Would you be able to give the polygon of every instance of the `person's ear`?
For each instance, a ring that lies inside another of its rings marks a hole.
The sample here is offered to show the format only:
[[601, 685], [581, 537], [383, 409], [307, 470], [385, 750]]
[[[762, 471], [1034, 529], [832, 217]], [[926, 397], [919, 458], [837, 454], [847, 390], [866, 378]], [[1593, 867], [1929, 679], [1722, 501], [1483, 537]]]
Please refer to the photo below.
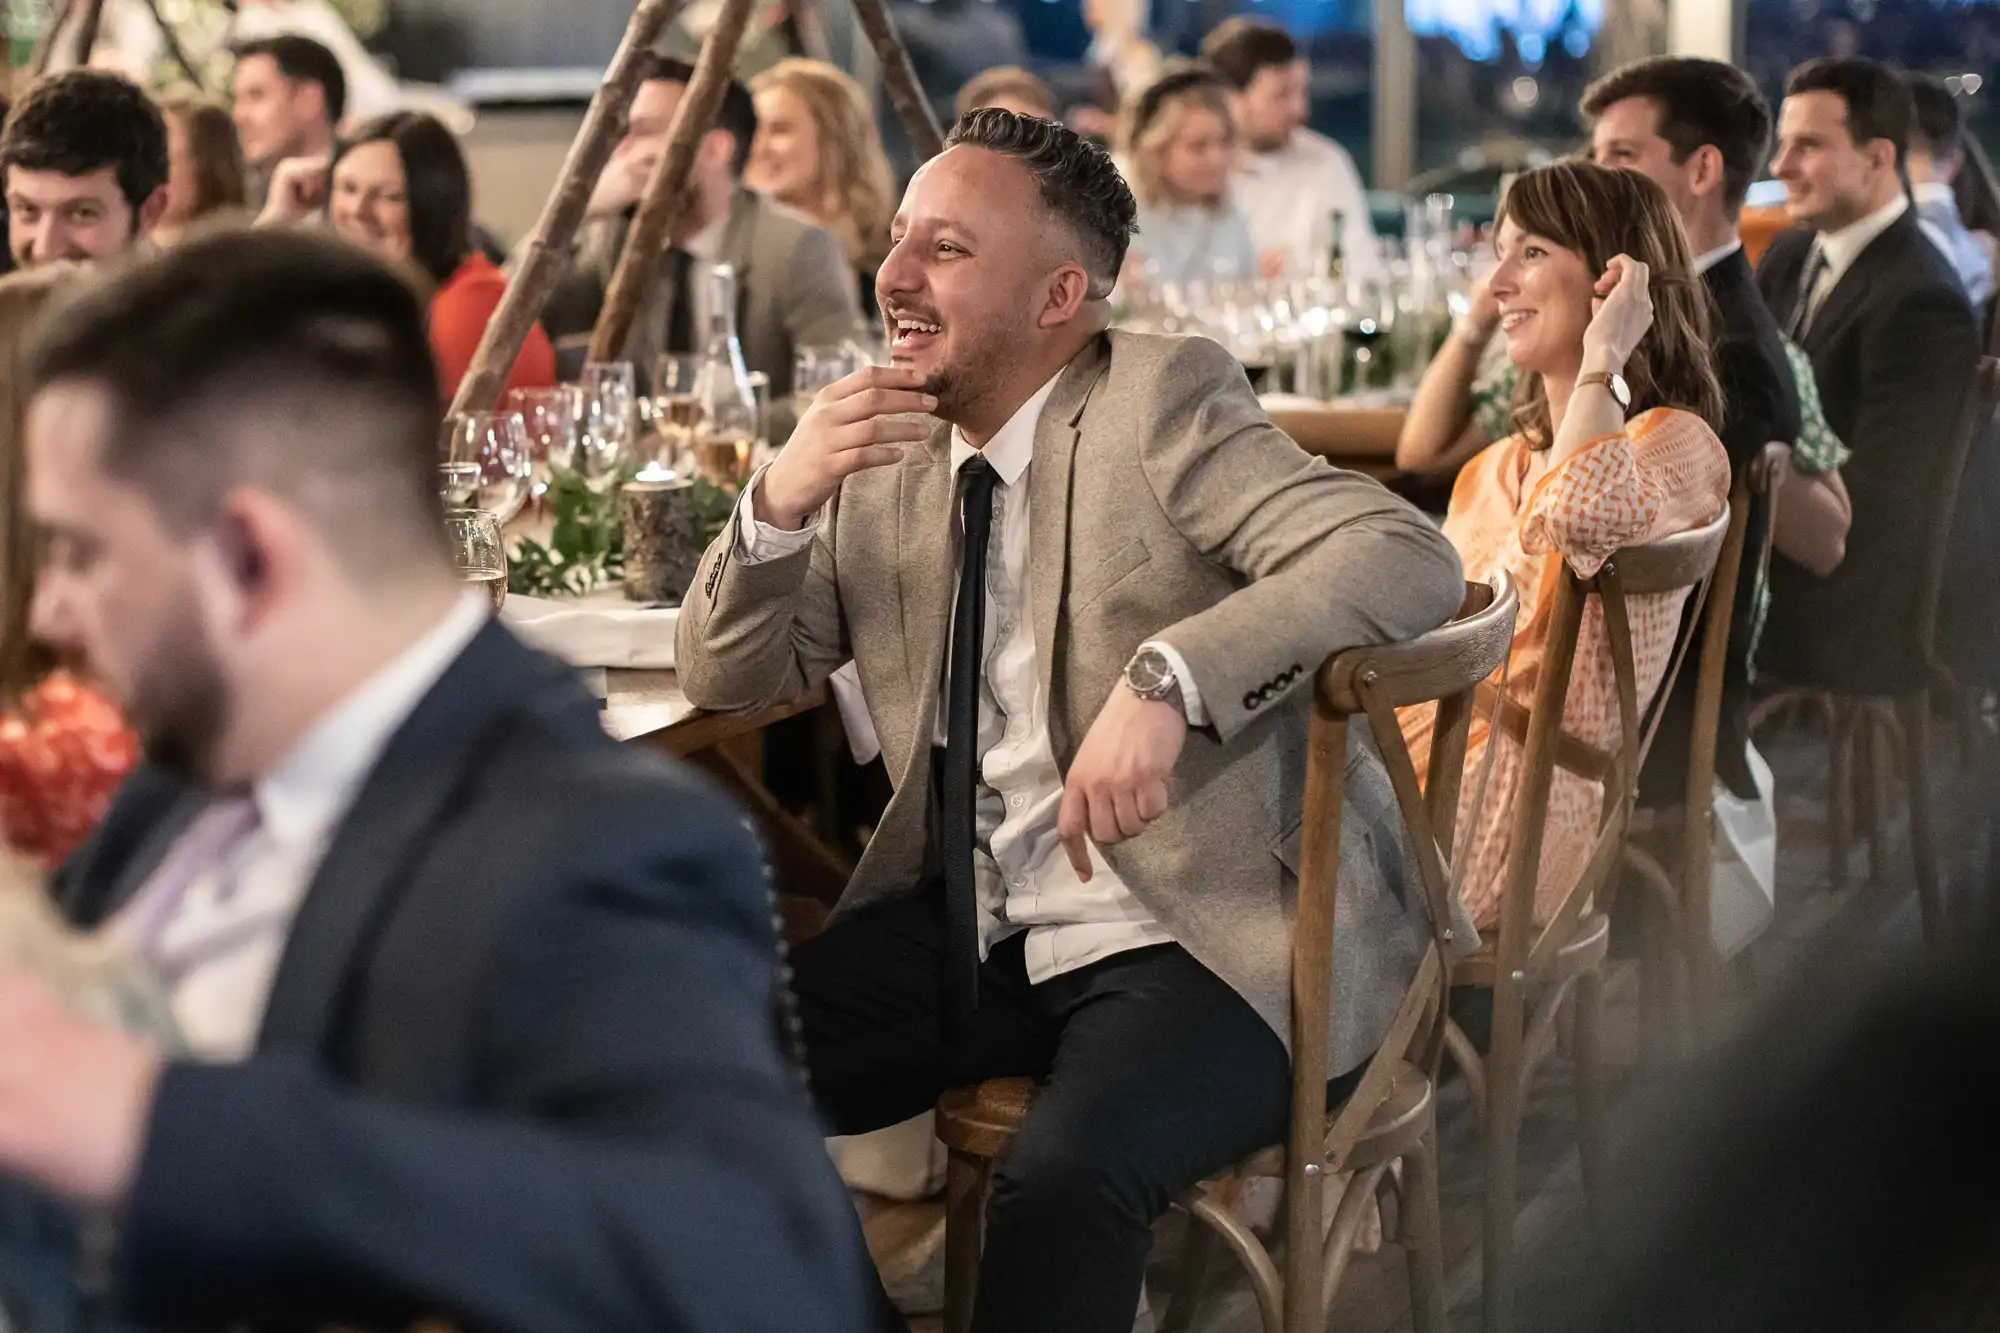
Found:
[[158, 187], [140, 204], [135, 217], [135, 234], [142, 237], [150, 234], [159, 223], [169, 205], [169, 189], [164, 183]]
[[1871, 163], [1875, 170], [1883, 170], [1894, 171], [1898, 165], [1898, 152], [1893, 142], [1885, 138], [1871, 140], [1868, 146]]
[[1705, 144], [1696, 148], [1690, 158], [1688, 180], [1689, 190], [1698, 198], [1705, 199], [1720, 191], [1723, 184], [1726, 168], [1720, 149], [1713, 144]]
[[725, 170], [733, 177], [737, 174], [734, 169], [736, 146], [735, 136], [727, 130], [713, 129], [704, 133], [698, 148], [698, 160], [704, 174]]
[[1045, 293], [1043, 308], [1037, 321], [1038, 328], [1054, 328], [1071, 322], [1091, 299], [1091, 277], [1080, 264], [1065, 264], [1050, 277]]

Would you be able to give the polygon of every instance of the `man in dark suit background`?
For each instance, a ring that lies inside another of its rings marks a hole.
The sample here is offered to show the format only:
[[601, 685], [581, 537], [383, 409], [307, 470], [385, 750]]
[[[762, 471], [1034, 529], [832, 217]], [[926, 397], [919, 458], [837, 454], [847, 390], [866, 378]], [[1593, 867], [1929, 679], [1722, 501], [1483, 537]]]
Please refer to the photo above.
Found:
[[1779, 555], [1773, 560], [1773, 606], [1759, 661], [1789, 683], [1863, 693], [1903, 695], [1922, 682], [1918, 632], [1920, 572], [1946, 478], [1943, 455], [1978, 353], [1976, 324], [1956, 272], [1921, 229], [1898, 170], [1914, 114], [1908, 89], [1895, 73], [1871, 60], [1831, 59], [1808, 62], [1792, 72], [1781, 111], [1774, 174], [1786, 184], [1788, 209], [1799, 228], [1776, 238], [1759, 268], [1758, 282], [1779, 322], [1811, 356], [1829, 423], [1853, 453], [1843, 472], [1854, 511], [1844, 561], [1827, 578], [1814, 575]]
[[431, 1316], [474, 1330], [857, 1328], [865, 1264], [846, 1202], [775, 1038], [775, 940], [756, 845], [729, 807], [677, 768], [612, 743], [566, 669], [523, 648], [458, 581], [444, 542], [432, 463], [435, 387], [418, 299], [386, 268], [315, 235], [270, 230], [202, 239], [121, 275], [66, 309], [40, 340], [26, 378], [30, 509], [47, 545], [35, 626], [52, 643], [84, 654], [141, 736], [149, 759], [55, 888], [72, 919], [119, 936], [158, 970], [197, 1063], [74, 1018], [38, 983], [0, 969], [0, 1172], [115, 1222], [118, 1304], [139, 1324], [400, 1327]]
[[[1599, 165], [1638, 171], [1662, 186], [1682, 219], [1699, 272], [1718, 312], [1716, 362], [1724, 393], [1724, 419], [1715, 427], [1737, 470], [1750, 466], [1769, 442], [1793, 442], [1800, 433], [1799, 397], [1780, 332], [1758, 290], [1738, 234], [1737, 221], [1750, 182], [1763, 164], [1771, 129], [1771, 113], [1748, 74], [1722, 62], [1686, 57], [1659, 57], [1628, 64], [1594, 83], [1582, 96], [1581, 111], [1592, 127], [1592, 157]], [[1718, 776], [1739, 795], [1755, 795], [1747, 764], [1749, 690], [1748, 647], [1754, 635], [1755, 591], [1746, 576], [1736, 596], [1716, 759]], [[1641, 779], [1647, 804], [1672, 804], [1683, 799], [1696, 672], [1684, 669], [1669, 700], [1669, 714]], [[1754, 574], [1769, 514], [1760, 502], [1751, 515], [1745, 551], [1745, 575]]]

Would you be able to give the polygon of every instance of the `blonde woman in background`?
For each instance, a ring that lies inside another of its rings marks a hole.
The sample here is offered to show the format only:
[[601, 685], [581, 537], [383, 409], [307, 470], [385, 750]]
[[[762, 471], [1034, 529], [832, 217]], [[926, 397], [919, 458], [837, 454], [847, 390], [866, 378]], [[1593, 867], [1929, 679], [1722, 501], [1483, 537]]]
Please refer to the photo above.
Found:
[[152, 236], [157, 245], [172, 245], [193, 225], [205, 220], [224, 221], [234, 213], [239, 221], [249, 222], [245, 167], [231, 113], [215, 100], [192, 94], [179, 94], [161, 99], [161, 109], [166, 126], [169, 152], [168, 205]]
[[862, 308], [873, 317], [875, 273], [889, 249], [888, 233], [895, 206], [894, 182], [868, 95], [852, 77], [825, 62], [798, 58], [783, 60], [751, 81], [758, 125], [745, 173], [747, 186], [803, 213], [835, 235], [856, 273]]
[[1259, 276], [1258, 256], [1245, 219], [1230, 200], [1230, 179], [1236, 143], [1224, 82], [1204, 66], [1188, 65], [1164, 76], [1131, 103], [1122, 138], [1123, 162], [1138, 204], [1139, 231], [1132, 244], [1126, 276], [1149, 287], [1205, 282], [1247, 282]]

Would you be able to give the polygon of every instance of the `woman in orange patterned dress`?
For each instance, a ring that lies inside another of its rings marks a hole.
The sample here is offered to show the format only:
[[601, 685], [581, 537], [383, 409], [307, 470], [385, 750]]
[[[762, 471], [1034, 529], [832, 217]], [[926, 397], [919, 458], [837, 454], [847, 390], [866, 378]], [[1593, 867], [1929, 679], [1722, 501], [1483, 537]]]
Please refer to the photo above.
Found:
[[[1711, 313], [1676, 214], [1658, 186], [1636, 173], [1565, 161], [1520, 176], [1503, 201], [1495, 239], [1499, 265], [1490, 284], [1512, 360], [1523, 372], [1514, 433], [1473, 457], [1457, 478], [1444, 527], [1472, 580], [1509, 571], [1522, 598], [1505, 690], [1524, 709], [1531, 704], [1547, 643], [1560, 560], [1587, 578], [1615, 551], [1704, 525], [1721, 513], [1731, 480], [1728, 458], [1709, 424], [1720, 419], [1721, 397], [1709, 344]], [[1477, 798], [1486, 745], [1497, 743], [1484, 809], [1471, 837], [1461, 891], [1467, 908], [1484, 931], [1497, 923], [1522, 774], [1520, 746], [1504, 732], [1493, 742], [1483, 710], [1473, 718], [1460, 818]], [[1552, 788], [1536, 889], [1536, 919], [1546, 920], [1581, 873], [1598, 826], [1602, 784], [1558, 769]], [[1585, 613], [1564, 711], [1564, 731], [1595, 750], [1616, 749], [1620, 733], [1613, 668], [1599, 604], [1593, 599]], [[1686, 593], [1631, 598], [1631, 619], [1641, 706], [1658, 690], [1672, 651]], [[1421, 771], [1428, 758], [1432, 709], [1406, 710], [1402, 724]]]
[[23, 462], [20, 445], [17, 361], [29, 327], [50, 302], [80, 281], [80, 270], [57, 266], [10, 276], [0, 287], [0, 744], [0, 838], [15, 851], [51, 866], [59, 862], [98, 825], [115, 791], [138, 760], [138, 744], [114, 706], [70, 672], [59, 668], [29, 637], [28, 625], [38, 549], [22, 512]]

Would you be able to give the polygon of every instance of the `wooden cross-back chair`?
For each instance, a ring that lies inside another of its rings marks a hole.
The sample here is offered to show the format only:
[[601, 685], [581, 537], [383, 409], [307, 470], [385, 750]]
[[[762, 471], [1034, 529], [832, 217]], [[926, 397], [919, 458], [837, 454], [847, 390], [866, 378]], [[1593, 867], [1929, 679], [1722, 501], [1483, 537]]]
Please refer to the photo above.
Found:
[[1951, 551], [1951, 540], [1968, 466], [1978, 452], [1994, 445], [2000, 402], [2000, 358], [1985, 355], [1978, 364], [1949, 438], [1918, 585], [1918, 642], [1924, 666], [1915, 690], [1898, 696], [1860, 695], [1813, 689], [1780, 689], [1758, 706], [1752, 724], [1801, 702], [1815, 702], [1827, 723], [1829, 743], [1829, 884], [1836, 892], [1846, 889], [1858, 815], [1868, 840], [1870, 882], [1880, 884], [1887, 878], [1891, 778], [1900, 772], [1909, 803], [1911, 845], [1924, 938], [1930, 947], [1940, 945], [1947, 907], [1927, 776], [1935, 760], [1930, 716], [1938, 694], [1949, 700], [1962, 720], [1961, 735], [1968, 750], [1984, 731], [1975, 718], [1976, 704], [1942, 660], [1938, 642], [1938, 618]]
[[[1197, 1221], [1165, 1328], [1187, 1327], [1214, 1247], [1226, 1246], [1247, 1269], [1266, 1333], [1321, 1333], [1369, 1203], [1396, 1161], [1402, 1161], [1402, 1238], [1409, 1260], [1414, 1325], [1418, 1333], [1446, 1333], [1432, 1091], [1442, 1049], [1452, 939], [1451, 872], [1456, 817], [1475, 690], [1507, 660], [1519, 601], [1504, 573], [1491, 585], [1473, 583], [1455, 620], [1415, 641], [1347, 651], [1329, 660], [1317, 674], [1309, 734], [1298, 901], [1292, 945], [1294, 1083], [1290, 1137], [1198, 1187], [1177, 1204]], [[1432, 916], [1434, 939], [1383, 1041], [1352, 1094], [1333, 1112], [1325, 1107], [1335, 893], [1339, 862], [1341, 800], [1350, 719], [1364, 717], [1384, 758]], [[994, 1161], [1004, 1152], [1032, 1103], [1033, 1082], [1015, 1077], [949, 1091], [938, 1105], [938, 1135], [948, 1148], [945, 1330], [962, 1333], [971, 1326], [986, 1189]], [[1282, 1179], [1285, 1197], [1283, 1268], [1230, 1205], [1237, 1181], [1258, 1177]], [[1428, 775], [1422, 790], [1395, 711], [1432, 700], [1439, 706]], [[1351, 1173], [1327, 1223], [1324, 1184], [1340, 1173]]]
[[[1736, 477], [1730, 497], [1730, 517], [1701, 619], [1701, 638], [1682, 801], [1676, 805], [1634, 809], [1624, 852], [1626, 867], [1648, 896], [1647, 908], [1657, 913], [1662, 923], [1644, 958], [1649, 980], [1643, 989], [1649, 1018], [1657, 1016], [1676, 1048], [1689, 1044], [1702, 1029], [1712, 1002], [1716, 960], [1711, 939], [1711, 908], [1714, 825], [1713, 794], [1725, 673], [1731, 649], [1732, 620], [1738, 597], [1750, 597], [1767, 575], [1775, 530], [1773, 498], [1790, 465], [1790, 446], [1772, 442]], [[1751, 509], [1762, 500], [1768, 517], [1749, 581], [1741, 579]]]
[[[1503, 729], [1523, 746], [1498, 931], [1483, 934], [1479, 949], [1453, 967], [1452, 985], [1493, 991], [1490, 1052], [1482, 1056], [1455, 1022], [1446, 1026], [1447, 1047], [1467, 1080], [1485, 1130], [1484, 1301], [1487, 1333], [1509, 1328], [1513, 1301], [1513, 1231], [1518, 1179], [1518, 1140], [1528, 1087], [1555, 1040], [1556, 1020], [1573, 997], [1579, 1147], [1587, 1196], [1596, 1180], [1605, 1117], [1598, 1040], [1609, 921], [1593, 904], [1619, 864], [1640, 770], [1658, 723], [1660, 710], [1639, 699], [1627, 598], [1687, 590], [1696, 601], [1696, 623], [1730, 523], [1729, 509], [1706, 526], [1614, 554], [1591, 579], [1583, 579], [1559, 559], [1548, 641], [1530, 711], [1502, 703], [1490, 747]], [[1604, 784], [1598, 836], [1582, 872], [1544, 924], [1533, 919], [1550, 792], [1558, 766]], [[1561, 731], [1561, 724], [1587, 600], [1599, 598], [1616, 677], [1621, 738], [1615, 753], [1597, 754]], [[1654, 701], [1668, 697], [1692, 636], [1683, 633]]]

